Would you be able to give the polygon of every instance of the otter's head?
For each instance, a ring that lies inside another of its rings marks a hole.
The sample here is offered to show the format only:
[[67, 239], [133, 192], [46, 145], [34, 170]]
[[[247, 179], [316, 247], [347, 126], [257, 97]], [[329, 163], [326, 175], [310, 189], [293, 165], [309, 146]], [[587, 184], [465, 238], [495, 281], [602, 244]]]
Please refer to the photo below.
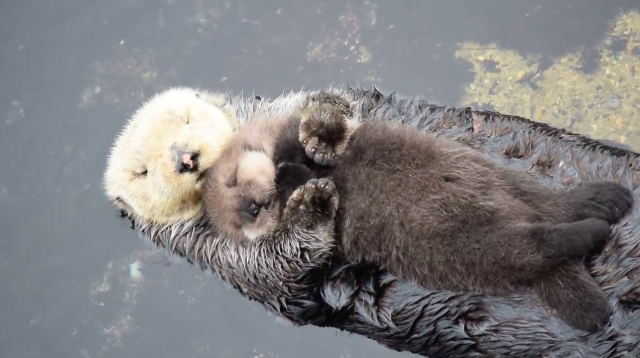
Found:
[[202, 206], [201, 192], [203, 183], [203, 174], [216, 160], [223, 145], [233, 136], [237, 126], [235, 116], [223, 107], [224, 97], [192, 88], [174, 88], [158, 94], [138, 109], [117, 138], [109, 156], [104, 181], [106, 195], [129, 216], [155, 224], [171, 224], [192, 219], [200, 214]]
[[276, 171], [271, 157], [263, 151], [257, 150], [248, 150], [240, 145], [222, 155], [219, 161], [210, 169], [206, 179], [204, 194], [205, 209], [208, 217], [212, 223], [228, 235], [238, 240], [252, 240], [269, 233], [275, 228], [279, 215], [279, 201], [277, 195], [275, 180]]

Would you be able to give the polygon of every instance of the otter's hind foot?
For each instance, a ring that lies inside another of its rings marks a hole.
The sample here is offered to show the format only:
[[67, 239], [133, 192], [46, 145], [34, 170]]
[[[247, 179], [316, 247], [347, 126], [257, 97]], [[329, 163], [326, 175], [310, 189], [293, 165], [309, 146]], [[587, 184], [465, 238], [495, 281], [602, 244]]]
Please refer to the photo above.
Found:
[[581, 220], [589, 218], [594, 218], [607, 221], [610, 224], [614, 224], [624, 217], [631, 208], [634, 200], [631, 190], [619, 184], [612, 182], [597, 182], [593, 183], [588, 183], [571, 190], [566, 193], [566, 201], [569, 205], [569, 210], [575, 220]]
[[559, 263], [564, 261], [581, 259], [601, 251], [609, 239], [610, 235], [610, 225], [605, 221], [591, 218], [575, 222], [549, 225], [543, 224], [537, 227], [534, 231], [534, 237], [539, 244], [542, 253], [545, 258], [551, 262]]
[[584, 331], [593, 333], [602, 329], [609, 319], [611, 314], [611, 309], [604, 293], [591, 276], [582, 262], [575, 262], [558, 268], [535, 282], [534, 286], [542, 301], [552, 308], [559, 317], [571, 326]]
[[311, 179], [304, 185], [296, 189], [291, 195], [288, 200], [283, 213], [285, 220], [293, 221], [294, 225], [302, 226], [308, 229], [314, 229], [319, 225], [325, 225], [329, 222], [333, 223], [338, 208], [339, 200], [339, 196], [335, 185], [331, 179], [325, 178], [319, 179]]
[[315, 161], [318, 165], [330, 166], [335, 165], [337, 161], [337, 157], [341, 155], [345, 150], [350, 137], [357, 126], [357, 122], [351, 118], [352, 114], [349, 102], [340, 96], [327, 93], [320, 93], [311, 97], [308, 104], [302, 113], [299, 134], [299, 141], [305, 149], [306, 156]]

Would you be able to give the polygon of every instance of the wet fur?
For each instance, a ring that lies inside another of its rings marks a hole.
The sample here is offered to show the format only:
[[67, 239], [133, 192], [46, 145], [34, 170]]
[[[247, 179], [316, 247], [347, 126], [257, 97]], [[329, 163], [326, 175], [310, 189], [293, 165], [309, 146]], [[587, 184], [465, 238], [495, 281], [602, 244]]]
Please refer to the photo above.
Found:
[[[134, 210], [128, 210], [125, 217], [136, 220], [136, 228], [150, 242], [186, 259], [204, 269], [211, 270], [249, 299], [258, 301], [271, 311], [295, 323], [335, 328], [368, 337], [394, 350], [406, 351], [429, 357], [628, 357], [640, 354], [640, 312], [634, 308], [640, 300], [640, 286], [634, 278], [640, 274], [640, 218], [635, 210], [612, 228], [613, 237], [603, 252], [588, 261], [590, 271], [613, 305], [614, 316], [602, 331], [588, 335], [552, 318], [532, 293], [521, 293], [499, 297], [474, 293], [431, 290], [415, 285], [373, 265], [349, 263], [335, 258], [327, 263], [328, 255], [310, 255], [318, 252], [305, 242], [284, 242], [277, 254], [265, 250], [260, 245], [239, 245], [235, 240], [224, 236], [202, 215], [169, 225], [139, 218]], [[630, 188], [639, 186], [640, 154], [608, 146], [587, 138], [518, 117], [485, 111], [439, 106], [418, 97], [409, 98], [390, 93], [339, 86], [331, 90], [351, 97], [354, 102], [354, 117], [366, 121], [376, 118], [383, 118], [417, 128], [469, 146], [505, 167], [528, 173], [544, 186], [559, 189], [596, 181], [613, 180]], [[244, 97], [227, 94], [224, 101], [233, 106], [241, 127], [258, 112], [269, 118], [296, 113], [305, 99], [317, 91], [303, 91], [285, 94], [269, 101], [249, 96]], [[283, 274], [314, 267], [294, 281], [282, 280]], [[139, 134], [151, 140], [153, 132]]]
[[[461, 145], [426, 135], [410, 128], [380, 120], [352, 126], [348, 110], [335, 110], [338, 99], [305, 108], [302, 118], [256, 119], [232, 139], [213, 168], [204, 191], [205, 207], [214, 225], [223, 228], [224, 233], [239, 240], [272, 236], [277, 223], [287, 226], [278, 201], [285, 201], [291, 191], [315, 178], [331, 177], [342, 197], [336, 226], [342, 254], [351, 261], [381, 264], [392, 272], [431, 289], [467, 290], [495, 294], [513, 292], [518, 286], [533, 285], [546, 303], [577, 328], [589, 331], [600, 329], [609, 318], [610, 310], [603, 292], [590, 277], [581, 260], [603, 246], [609, 236], [609, 224], [618, 221], [633, 204], [630, 190], [614, 183], [596, 183], [589, 187], [558, 194], [541, 186], [524, 174], [502, 168]], [[250, 158], [257, 155], [263, 159], [261, 164]], [[250, 204], [253, 209], [254, 217], [246, 212]], [[239, 168], [247, 168], [245, 174]]]

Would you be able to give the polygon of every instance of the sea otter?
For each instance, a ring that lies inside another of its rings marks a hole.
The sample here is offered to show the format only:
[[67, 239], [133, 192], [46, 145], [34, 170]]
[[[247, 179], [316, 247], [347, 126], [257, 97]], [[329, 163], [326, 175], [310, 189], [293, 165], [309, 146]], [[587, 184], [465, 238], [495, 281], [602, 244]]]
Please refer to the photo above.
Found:
[[[202, 211], [187, 220], [166, 224], [144, 218], [149, 216], [143, 204], [125, 209], [126, 218], [135, 220], [135, 228], [150, 242], [203, 268], [214, 272], [248, 298], [260, 302], [273, 312], [297, 324], [330, 327], [364, 336], [392, 349], [430, 357], [588, 357], [621, 358], [640, 354], [640, 311], [634, 309], [640, 287], [635, 277], [640, 276], [639, 216], [634, 211], [613, 226], [612, 237], [604, 252], [587, 261], [590, 271], [607, 295], [614, 311], [613, 319], [600, 331], [587, 335], [550, 315], [535, 293], [521, 292], [504, 297], [443, 290], [431, 290], [416, 285], [374, 265], [348, 262], [333, 256], [326, 265], [314, 264], [319, 267], [319, 274], [302, 281], [283, 281], [284, 275], [298, 269], [306, 270], [315, 259], [327, 259], [305, 255], [305, 247], [283, 245], [280, 252], [264, 252], [254, 245], [238, 246], [235, 240], [222, 235], [212, 226]], [[471, 146], [504, 167], [525, 171], [546, 187], [560, 189], [602, 180], [613, 180], [631, 188], [640, 184], [638, 154], [604, 145], [600, 142], [518, 117], [492, 112], [436, 105], [420, 97], [406, 97], [376, 90], [346, 87], [331, 88], [337, 93], [348, 96], [354, 104], [354, 117], [364, 122], [380, 117]], [[271, 99], [249, 95], [223, 94], [225, 106], [231, 105], [241, 128], [257, 113], [274, 118], [298, 112], [301, 104], [316, 90], [300, 90]], [[128, 173], [129, 154], [166, 131], [160, 124], [130, 135], [113, 148], [109, 163], [113, 170]], [[121, 175], [109, 197], [112, 201], [139, 177]], [[209, 141], [201, 142], [202, 151], [218, 149], [217, 135], [209, 133]], [[175, 153], [168, 148], [157, 146], [155, 156], [175, 159]], [[173, 184], [186, 182], [171, 179], [162, 190], [182, 193]], [[165, 166], [163, 176], [183, 176], [170, 166]], [[128, 123], [154, 121], [154, 117], [137, 116]], [[168, 111], [174, 101], [168, 100], [164, 106]], [[162, 209], [169, 212], [178, 208], [166, 206]], [[181, 141], [189, 142], [189, 138], [182, 136]], [[160, 195], [153, 190], [148, 195]]]
[[[176, 234], [188, 232], [192, 235], [204, 231], [216, 238], [217, 228], [211, 226], [202, 214], [202, 185], [205, 171], [218, 159], [222, 146], [235, 135], [237, 126], [247, 119], [246, 111], [264, 113], [268, 116], [285, 116], [297, 112], [307, 104], [306, 92], [293, 92], [274, 102], [262, 101], [257, 97], [249, 101], [241, 98], [229, 98], [225, 93], [212, 93], [195, 88], [177, 87], [157, 94], [138, 109], [118, 136], [109, 156], [104, 178], [105, 193], [121, 211], [123, 216], [131, 220], [132, 224], [153, 235], [169, 232]], [[334, 214], [328, 213], [326, 223], [332, 228], [324, 229], [316, 235], [309, 235], [308, 240], [282, 241], [288, 260], [280, 260], [277, 255], [272, 257], [259, 245], [233, 245], [226, 237], [220, 236], [206, 248], [209, 253], [220, 245], [220, 255], [206, 264], [214, 266], [219, 276], [252, 299], [258, 300], [271, 311], [281, 315], [279, 298], [295, 296], [295, 287], [301, 276], [325, 264], [330, 254], [329, 243], [334, 240], [322, 233], [333, 232]], [[316, 198], [312, 197], [307, 200], [291, 200], [291, 221], [297, 216], [295, 208], [313, 206]], [[259, 267], [266, 265], [277, 271], [269, 272]], [[273, 260], [278, 261], [279, 268], [273, 267]], [[322, 188], [316, 195], [323, 198]], [[259, 275], [262, 280], [255, 280], [254, 275]], [[328, 198], [329, 204], [335, 200]], [[296, 319], [289, 314], [288, 319]]]
[[[608, 320], [610, 311], [605, 295], [589, 274], [581, 260], [604, 245], [609, 236], [610, 225], [621, 219], [632, 206], [633, 198], [630, 190], [616, 183], [601, 182], [558, 193], [540, 185], [525, 174], [503, 168], [467, 147], [384, 120], [374, 120], [359, 124], [350, 117], [348, 100], [332, 94], [321, 93], [297, 116], [278, 118], [255, 118], [228, 142], [211, 168], [206, 171], [203, 193], [205, 209], [210, 219], [223, 233], [240, 241], [254, 241], [264, 245], [278, 245], [286, 234], [302, 240], [315, 235], [333, 237], [332, 226], [324, 223], [335, 216], [335, 204], [340, 202], [336, 228], [341, 253], [350, 261], [376, 263], [429, 289], [482, 292], [492, 294], [511, 293], [524, 284], [531, 283], [543, 300], [563, 318], [580, 329], [596, 332]], [[292, 208], [291, 203], [317, 194], [319, 190], [323, 195], [312, 208]], [[295, 213], [295, 221], [289, 219]]]
[[116, 140], [110, 154], [104, 177], [104, 185], [107, 196], [124, 212], [135, 212], [138, 219], [168, 225], [189, 220], [199, 215], [202, 204], [201, 199], [202, 174], [206, 168], [210, 167], [217, 156], [220, 149], [236, 130], [238, 125], [237, 120], [232, 110], [225, 106], [223, 94], [185, 87], [176, 87], [157, 94], [138, 109]]

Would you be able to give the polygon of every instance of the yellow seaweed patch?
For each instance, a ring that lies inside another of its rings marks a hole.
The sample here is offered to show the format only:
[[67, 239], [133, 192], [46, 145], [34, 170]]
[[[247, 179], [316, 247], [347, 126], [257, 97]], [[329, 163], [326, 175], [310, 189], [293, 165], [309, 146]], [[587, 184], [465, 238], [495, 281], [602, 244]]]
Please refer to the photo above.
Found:
[[554, 60], [550, 67], [540, 69], [540, 55], [521, 56], [517, 51], [499, 49], [496, 44], [483, 45], [473, 42], [462, 43], [455, 56], [470, 63], [475, 74], [473, 82], [468, 86], [461, 101], [463, 105], [478, 104], [490, 104], [502, 113], [523, 116], [593, 137], [618, 141], [640, 150], [640, 35], [640, 12], [632, 11], [617, 17], [609, 32], [597, 47], [601, 54], [601, 59], [595, 72], [588, 74], [581, 69], [584, 58], [581, 50]]

